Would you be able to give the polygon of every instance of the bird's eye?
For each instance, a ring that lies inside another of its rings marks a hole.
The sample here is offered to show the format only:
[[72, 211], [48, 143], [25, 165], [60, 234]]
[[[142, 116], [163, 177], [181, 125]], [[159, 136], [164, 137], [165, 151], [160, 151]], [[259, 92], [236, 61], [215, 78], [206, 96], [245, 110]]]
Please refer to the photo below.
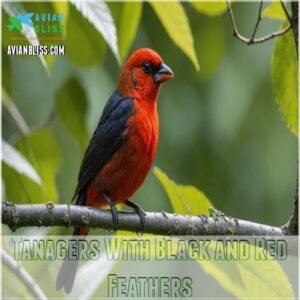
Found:
[[143, 69], [146, 74], [150, 74], [152, 70], [152, 66], [150, 62], [145, 62], [143, 65]]

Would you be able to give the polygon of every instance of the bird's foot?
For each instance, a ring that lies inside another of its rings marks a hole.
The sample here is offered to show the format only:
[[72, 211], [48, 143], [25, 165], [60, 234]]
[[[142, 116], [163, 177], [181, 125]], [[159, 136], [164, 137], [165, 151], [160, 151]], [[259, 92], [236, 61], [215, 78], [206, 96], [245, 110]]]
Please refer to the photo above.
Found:
[[113, 225], [112, 234], [116, 234], [116, 233], [118, 229], [119, 220], [118, 219], [118, 211], [115, 205], [111, 199], [104, 193], [103, 192], [103, 197], [104, 197], [107, 203], [110, 207], [112, 215], [113, 223]]
[[145, 218], [146, 214], [144, 210], [137, 204], [127, 199], [124, 204], [134, 209], [135, 212], [139, 215], [140, 221], [140, 230], [137, 234], [142, 236], [144, 232], [145, 224]]

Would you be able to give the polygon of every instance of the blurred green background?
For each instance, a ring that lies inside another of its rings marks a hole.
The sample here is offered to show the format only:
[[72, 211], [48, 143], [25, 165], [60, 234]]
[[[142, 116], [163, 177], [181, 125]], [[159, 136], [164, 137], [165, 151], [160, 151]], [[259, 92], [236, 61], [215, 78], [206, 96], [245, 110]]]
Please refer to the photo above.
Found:
[[[136, 18], [137, 30], [127, 56], [136, 49], [146, 46], [155, 49], [175, 73], [175, 79], [162, 86], [158, 107], [160, 119], [160, 133], [159, 144], [154, 165], [159, 167], [172, 179], [178, 183], [192, 185], [204, 192], [218, 210], [235, 217], [279, 226], [286, 222], [291, 214], [295, 190], [297, 167], [297, 139], [288, 129], [274, 101], [271, 78], [271, 62], [274, 40], [257, 45], [247, 46], [233, 37], [229, 15], [225, 10], [215, 16], [200, 12], [188, 3], [182, 3], [191, 28], [196, 54], [200, 67], [199, 73], [192, 62], [174, 43], [149, 3], [143, 3], [139, 9], [127, 7], [120, 3], [108, 3], [116, 25], [120, 44], [123, 35], [130, 34], [133, 25], [129, 20]], [[68, 11], [63, 42], [66, 47], [66, 55], [46, 59], [50, 76], [38, 58], [7, 56], [3, 50], [3, 71], [4, 88], [30, 128], [30, 132], [24, 138], [5, 106], [2, 111], [3, 138], [21, 152], [34, 165], [45, 183], [42, 188], [4, 164], [4, 198], [15, 203], [40, 203], [49, 201], [60, 203], [69, 203], [73, 194], [82, 157], [89, 138], [96, 126], [106, 101], [116, 87], [120, 70], [117, 60], [99, 32], [80, 13], [72, 4], [23, 3], [26, 11]], [[132, 198], [147, 211], [172, 211], [169, 201], [161, 185], [151, 171], [142, 187]], [[247, 36], [251, 35], [257, 17], [258, 3], [234, 3], [233, 8], [240, 31]], [[263, 35], [278, 30], [281, 21], [263, 20], [257, 35]], [[9, 41], [9, 34], [5, 28], [8, 17], [7, 11], [3, 9], [3, 49]], [[66, 229], [54, 230], [63, 234]], [[141, 11], [140, 19], [134, 15]], [[125, 49], [120, 56], [125, 57]]]

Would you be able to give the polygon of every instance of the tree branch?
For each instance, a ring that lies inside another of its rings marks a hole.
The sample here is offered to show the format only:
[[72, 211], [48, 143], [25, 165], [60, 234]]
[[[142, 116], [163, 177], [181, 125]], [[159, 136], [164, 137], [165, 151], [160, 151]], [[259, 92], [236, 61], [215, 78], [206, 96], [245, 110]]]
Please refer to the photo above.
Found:
[[249, 38], [245, 37], [239, 33], [235, 20], [234, 16], [229, 0], [226, 0], [229, 13], [234, 32], [233, 35], [237, 38], [242, 42], [248, 45], [250, 45], [262, 43], [284, 34], [290, 30], [292, 26], [291, 27], [291, 23], [285, 28], [282, 30], [277, 31], [259, 38], [255, 38], [255, 35], [260, 22], [262, 18], [261, 14], [262, 12], [262, 7], [263, 1], [260, 2], [259, 11], [258, 17], [251, 37]]
[[43, 299], [41, 300], [47, 299], [47, 298], [39, 286], [29, 273], [19, 264], [2, 249], [0, 253], [1, 253], [2, 259], [3, 264], [13, 272], [23, 283], [26, 287], [36, 299]]
[[282, 0], [280, 0], [280, 3], [283, 10], [287, 19], [288, 19], [289, 23], [292, 23], [291, 16], [289, 14], [288, 10], [287, 10], [285, 5]]
[[[162, 212], [147, 212], [145, 218], [145, 224], [144, 233], [164, 235], [283, 235], [283, 230], [279, 227], [274, 227], [266, 225], [224, 216], [223, 215], [210, 217], [204, 215], [194, 216], [185, 216]], [[113, 229], [111, 210], [98, 209], [87, 207], [71, 205], [36, 204], [32, 205], [19, 205], [8, 202], [2, 202], [2, 223], [8, 225], [13, 231], [20, 227], [41, 226], [62, 226], [66, 227], [71, 226], [76, 227], [85, 226], [93, 228]], [[118, 229], [127, 231], [136, 232], [140, 231], [140, 219], [137, 213], [130, 212], [118, 212], [119, 222]]]
[[291, 11], [292, 15], [291, 20], [291, 24], [293, 32], [296, 47], [297, 57], [298, 60], [298, 1], [292, 1], [291, 4]]
[[260, 2], [258, 14], [257, 20], [251, 37], [249, 40], [250, 43], [250, 41], [252, 42], [254, 41], [257, 30], [259, 26], [259, 24], [262, 18], [261, 14], [262, 14], [263, 1], [261, 0]]
[[[297, 172], [296, 183], [296, 187], [294, 201], [294, 208], [293, 213], [289, 220], [287, 224], [282, 227], [284, 234], [289, 235], [298, 235], [298, 209], [299, 211], [298, 204], [298, 187], [299, 183], [298, 178], [298, 174]], [[297, 171], [298, 173], [298, 170]]]

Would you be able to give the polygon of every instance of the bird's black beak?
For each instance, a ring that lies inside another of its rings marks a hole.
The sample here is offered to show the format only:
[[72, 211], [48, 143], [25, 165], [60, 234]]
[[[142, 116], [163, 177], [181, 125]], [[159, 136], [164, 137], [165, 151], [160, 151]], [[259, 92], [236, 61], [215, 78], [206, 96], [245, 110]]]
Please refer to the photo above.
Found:
[[174, 76], [174, 74], [172, 70], [166, 65], [162, 63], [158, 68], [156, 73], [154, 75], [154, 80], [156, 84], [161, 83], [165, 81], [171, 80]]

